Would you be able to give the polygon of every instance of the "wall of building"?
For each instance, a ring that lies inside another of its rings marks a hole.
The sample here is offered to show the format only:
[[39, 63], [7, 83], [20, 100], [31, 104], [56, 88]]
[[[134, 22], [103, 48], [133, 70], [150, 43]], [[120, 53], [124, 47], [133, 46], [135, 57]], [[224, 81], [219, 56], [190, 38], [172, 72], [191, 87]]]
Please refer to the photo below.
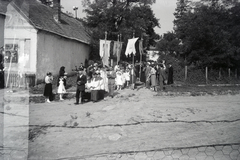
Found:
[[4, 44], [4, 26], [5, 22], [4, 24], [5, 19], [5, 15], [0, 14], [0, 46], [1, 48]]
[[[24, 74], [27, 73], [35, 73], [36, 71], [36, 54], [37, 34], [37, 30], [33, 28], [33, 26], [27, 22], [25, 18], [22, 17], [15, 9], [12, 5], [8, 5], [6, 14], [5, 25], [4, 39], [5, 47], [5, 54], [9, 53], [8, 51], [14, 50], [15, 54], [16, 53], [10, 67], [10, 56], [7, 61], [6, 59], [5, 62], [5, 67], [7, 67], [7, 72], [10, 71], [11, 73], [16, 72], [20, 72]], [[11, 46], [15, 46], [12, 49]]]
[[89, 45], [74, 40], [70, 40], [50, 33], [44, 31], [40, 31], [38, 32], [37, 55], [37, 79], [43, 79], [47, 72], [52, 72], [54, 76], [55, 75], [58, 75], [60, 67], [63, 66], [65, 67], [65, 71], [68, 73], [72, 72], [72, 69], [75, 69], [75, 66], [79, 66], [81, 62], [82, 63], [84, 64], [85, 60], [89, 58]]

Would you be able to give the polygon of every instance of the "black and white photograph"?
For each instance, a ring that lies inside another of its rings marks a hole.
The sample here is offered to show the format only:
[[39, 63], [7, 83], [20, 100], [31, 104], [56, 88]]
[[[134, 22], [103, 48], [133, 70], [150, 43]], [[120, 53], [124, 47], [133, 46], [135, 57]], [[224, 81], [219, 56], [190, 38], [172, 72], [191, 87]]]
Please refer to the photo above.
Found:
[[0, 160], [240, 160], [240, 0], [0, 0]]

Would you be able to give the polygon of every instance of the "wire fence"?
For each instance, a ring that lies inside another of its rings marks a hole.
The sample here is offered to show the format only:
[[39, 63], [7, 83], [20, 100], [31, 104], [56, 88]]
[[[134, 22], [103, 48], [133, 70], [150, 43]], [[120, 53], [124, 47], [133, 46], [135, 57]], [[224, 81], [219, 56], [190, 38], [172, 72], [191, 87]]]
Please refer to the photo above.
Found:
[[207, 68], [199, 68], [186, 66], [184, 67], [175, 68], [174, 73], [174, 80], [188, 84], [233, 84], [240, 83], [240, 68], [233, 68], [235, 69], [228, 68], [224, 68], [214, 69], [206, 67]]

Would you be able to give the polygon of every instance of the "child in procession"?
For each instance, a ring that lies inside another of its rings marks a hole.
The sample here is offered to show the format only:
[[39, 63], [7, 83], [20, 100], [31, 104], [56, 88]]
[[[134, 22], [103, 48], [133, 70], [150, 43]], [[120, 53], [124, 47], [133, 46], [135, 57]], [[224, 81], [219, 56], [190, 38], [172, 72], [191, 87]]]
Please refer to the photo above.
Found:
[[122, 84], [123, 86], [122, 77], [122, 73], [120, 69], [117, 69], [116, 74], [116, 78], [115, 78], [117, 89], [117, 90], [121, 90]]
[[62, 98], [64, 93], [66, 93], [66, 90], [64, 84], [64, 79], [62, 76], [59, 80], [58, 93], [60, 97], [60, 100], [65, 100]]
[[125, 73], [124, 71], [124, 76], [127, 89], [129, 87], [130, 77], [130, 72], [129, 68], [126, 68]]

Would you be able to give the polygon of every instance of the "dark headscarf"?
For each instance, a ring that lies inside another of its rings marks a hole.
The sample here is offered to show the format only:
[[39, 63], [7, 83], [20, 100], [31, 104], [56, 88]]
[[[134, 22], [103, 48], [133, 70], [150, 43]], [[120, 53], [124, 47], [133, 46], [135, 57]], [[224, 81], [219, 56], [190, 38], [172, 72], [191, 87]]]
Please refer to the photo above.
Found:
[[59, 73], [59, 77], [63, 77], [65, 72], [65, 67], [63, 65], [60, 69]]
[[[60, 81], [60, 78], [63, 78], [65, 75], [64, 76], [65, 72], [65, 68], [63, 65], [60, 69], [59, 73], [58, 82]], [[65, 78], [63, 79], [64, 85], [66, 88], [66, 79]], [[57, 86], [59, 86], [59, 83], [58, 84], [57, 82]]]

